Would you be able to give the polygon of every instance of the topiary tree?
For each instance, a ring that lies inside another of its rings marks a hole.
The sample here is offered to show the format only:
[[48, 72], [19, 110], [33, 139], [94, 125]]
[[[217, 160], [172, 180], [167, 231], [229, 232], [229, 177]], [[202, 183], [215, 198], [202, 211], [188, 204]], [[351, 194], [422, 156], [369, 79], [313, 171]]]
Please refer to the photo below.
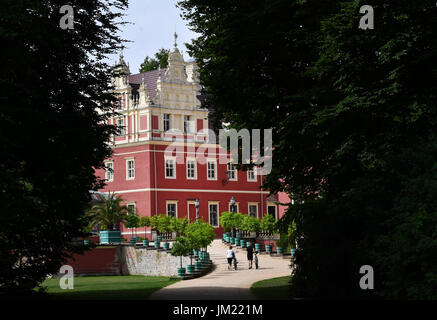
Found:
[[205, 252], [208, 245], [214, 240], [215, 236], [214, 228], [209, 224], [205, 222], [201, 219], [200, 219], [195, 222], [187, 226], [186, 231], [186, 237], [191, 241], [198, 247], [193, 249], [205, 248]]
[[150, 227], [158, 233], [159, 233], [159, 228], [158, 230], [159, 224], [159, 215], [153, 215], [155, 216], [150, 217], [149, 221], [150, 223]]
[[128, 214], [125, 220], [125, 224], [124, 222], [125, 227], [130, 228], [132, 228], [132, 239], [134, 235], [134, 229], [138, 227], [139, 225], [139, 218], [136, 214], [132, 213], [130, 214]]
[[151, 224], [150, 217], [146, 216], [143, 216], [139, 218], [139, 224], [138, 222], [139, 227], [149, 227]]
[[220, 224], [223, 228], [225, 232], [233, 231], [232, 232], [234, 238], [237, 229], [241, 229], [243, 221], [243, 215], [240, 213], [235, 213], [227, 211], [228, 212], [223, 212], [220, 217]]
[[268, 233], [271, 234], [277, 231], [278, 231], [278, 224], [274, 217], [272, 215], [268, 214], [267, 214], [261, 219], [260, 224], [260, 226], [263, 231]]
[[172, 231], [173, 230], [172, 227], [171, 223], [172, 219], [175, 219], [171, 216], [165, 215], [159, 215], [158, 218], [158, 229], [160, 233], [168, 233]]
[[243, 227], [245, 231], [251, 232], [255, 232], [257, 236], [261, 229], [260, 222], [260, 220], [256, 218], [251, 216], [245, 215], [243, 219], [242, 226]]
[[193, 248], [192, 247], [192, 243], [185, 237], [178, 237], [174, 243], [170, 253], [174, 256], [179, 256], [180, 258], [181, 268], [183, 267], [182, 264], [182, 256], [188, 255], [188, 254], [192, 253]]
[[173, 231], [176, 231], [177, 235], [177, 236], [181, 236], [185, 234], [185, 231], [188, 224], [188, 220], [185, 216], [184, 218], [172, 218], [170, 222], [170, 226]]

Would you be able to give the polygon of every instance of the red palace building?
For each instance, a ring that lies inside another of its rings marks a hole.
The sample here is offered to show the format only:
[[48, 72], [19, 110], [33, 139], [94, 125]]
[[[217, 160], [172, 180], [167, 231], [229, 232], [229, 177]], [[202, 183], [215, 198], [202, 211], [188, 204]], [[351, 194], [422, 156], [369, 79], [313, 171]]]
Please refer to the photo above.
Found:
[[[220, 163], [219, 157], [228, 156], [227, 152], [216, 143], [215, 139], [211, 140], [208, 134], [209, 125], [207, 109], [201, 107], [200, 87], [197, 74], [197, 67], [194, 61], [185, 62], [176, 45], [169, 56], [167, 68], [132, 75], [121, 54], [115, 70], [118, 75], [114, 77], [115, 92], [119, 98], [116, 113], [108, 122], [118, 126], [118, 134], [110, 139], [114, 149], [113, 156], [105, 161], [106, 170], [102, 169], [96, 171], [97, 176], [106, 179], [106, 185], [100, 192], [113, 192], [122, 197], [126, 204], [140, 216], [159, 214], [171, 215], [179, 218], [186, 217], [192, 222], [196, 216], [195, 200], [199, 199], [199, 216], [216, 228], [216, 233], [219, 238], [223, 231], [219, 224], [221, 212], [230, 211], [230, 199], [234, 197], [238, 212], [260, 218], [266, 214], [271, 214], [278, 220], [285, 209], [278, 207], [278, 197], [260, 189], [263, 177], [256, 174], [256, 170], [246, 171], [236, 171], [232, 164]], [[135, 235], [150, 239], [151, 233], [150, 228], [137, 228]], [[130, 238], [132, 230], [122, 227], [122, 235], [126, 238]], [[199, 156], [201, 148], [216, 151], [203, 153]], [[173, 152], [165, 152], [170, 147], [177, 146]]]

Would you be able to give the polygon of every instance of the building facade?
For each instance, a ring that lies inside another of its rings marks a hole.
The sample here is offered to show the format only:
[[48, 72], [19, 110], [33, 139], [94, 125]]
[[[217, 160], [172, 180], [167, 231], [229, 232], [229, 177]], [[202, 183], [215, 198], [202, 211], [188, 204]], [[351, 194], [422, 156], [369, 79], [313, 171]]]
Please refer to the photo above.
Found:
[[[126, 204], [140, 216], [151, 216], [155, 214], [168, 214], [179, 218], [186, 217], [192, 222], [196, 217], [195, 199], [199, 199], [199, 216], [212, 225], [218, 237], [224, 232], [220, 226], [220, 213], [230, 210], [230, 199], [234, 197], [238, 212], [261, 218], [266, 214], [271, 214], [277, 219], [280, 210], [277, 203], [278, 198], [260, 189], [263, 177], [256, 174], [256, 170], [246, 171], [237, 171], [232, 165], [221, 160], [230, 157], [226, 150], [220, 147], [208, 132], [209, 127], [208, 110], [201, 107], [200, 87], [195, 62], [185, 62], [175, 43], [175, 47], [170, 54], [167, 68], [138, 74], [130, 74], [129, 68], [121, 55], [115, 70], [119, 76], [114, 77], [115, 92], [119, 98], [115, 108], [117, 113], [108, 122], [118, 126], [118, 133], [110, 139], [114, 150], [113, 156], [105, 161], [106, 170], [97, 170], [96, 174], [106, 180], [106, 185], [100, 192], [114, 192], [122, 197]], [[135, 230], [137, 236], [150, 238], [151, 234], [150, 228], [139, 228]], [[122, 234], [128, 239], [131, 235], [131, 229], [122, 227]]]

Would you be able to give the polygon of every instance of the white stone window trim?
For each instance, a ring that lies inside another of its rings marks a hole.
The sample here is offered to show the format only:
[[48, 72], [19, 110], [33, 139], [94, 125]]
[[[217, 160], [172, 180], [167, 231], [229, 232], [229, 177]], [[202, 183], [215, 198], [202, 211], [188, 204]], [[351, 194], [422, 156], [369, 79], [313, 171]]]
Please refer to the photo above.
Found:
[[[217, 179], [218, 174], [217, 165], [217, 159], [207, 159], [206, 166], [206, 170], [207, 180], [214, 181], [218, 180]], [[210, 170], [209, 167], [209, 163], [214, 163], [214, 178], [210, 178], [209, 175]]]
[[256, 218], [259, 218], [259, 203], [257, 202], [248, 202], [248, 216], [250, 216], [250, 207], [252, 206], [256, 206]]
[[[105, 168], [105, 181], [108, 182], [113, 182], [114, 180], [114, 163], [111, 159], [111, 161], [108, 161], [104, 162]], [[110, 179], [108, 179], [108, 174], [110, 177]], [[107, 166], [110, 165], [110, 168]]]
[[[217, 201], [208, 201], [208, 223], [215, 228], [219, 228], [220, 226], [220, 217], [219, 208], [220, 210], [219, 203], [221, 202]], [[215, 226], [210, 223], [211, 221], [211, 205], [216, 205], [217, 207], [217, 225]]]
[[[186, 176], [187, 180], [197, 180], [197, 162], [195, 158], [191, 158], [187, 157], [186, 160]], [[189, 177], [189, 165], [188, 167], [189, 162], [194, 162], [194, 177]]]
[[[135, 178], [135, 159], [133, 158], [126, 158], [126, 180], [134, 180]], [[132, 162], [133, 164], [133, 168], [131, 169], [133, 173], [133, 176], [130, 176], [130, 172], [129, 163]]]
[[178, 218], [178, 201], [176, 200], [166, 200], [166, 214], [168, 217], [169, 213], [169, 205], [175, 205], [175, 217]]
[[[176, 169], [177, 165], [176, 161], [176, 157], [165, 157], [164, 160], [164, 173], [165, 179], [176, 179], [177, 174]], [[172, 161], [173, 163], [173, 176], [167, 176], [167, 161]]]

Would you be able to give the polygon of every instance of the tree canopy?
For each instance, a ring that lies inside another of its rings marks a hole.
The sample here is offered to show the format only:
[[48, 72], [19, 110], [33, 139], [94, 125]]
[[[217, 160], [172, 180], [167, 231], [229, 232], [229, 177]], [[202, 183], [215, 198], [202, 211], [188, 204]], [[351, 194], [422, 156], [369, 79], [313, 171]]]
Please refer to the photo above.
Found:
[[[264, 187], [274, 192], [286, 191], [295, 202], [289, 208], [283, 220], [290, 224], [295, 222], [298, 247], [296, 272], [292, 279], [293, 294], [297, 297], [435, 299], [437, 290], [435, 259], [437, 255], [434, 225], [437, 219], [437, 191], [433, 182], [436, 168], [437, 68], [435, 63], [437, 55], [437, 9], [434, 1], [377, 1], [372, 4], [375, 14], [375, 29], [359, 30], [360, 7], [368, 3], [356, 0], [334, 1], [267, 0], [263, 1], [234, 1], [186, 0], [177, 2], [192, 29], [200, 35], [187, 47], [200, 66], [200, 80], [208, 94], [205, 105], [213, 107], [216, 119], [231, 123], [232, 128], [273, 129], [273, 169], [266, 178]], [[371, 265], [375, 271], [375, 290], [362, 290], [359, 286], [361, 265]]]
[[5, 0], [0, 2], [0, 38], [2, 45], [0, 56], [2, 67], [0, 73], [0, 189], [0, 292], [29, 292], [49, 274], [56, 274], [66, 257], [81, 248], [70, 243], [73, 237], [81, 236], [87, 224], [84, 213], [91, 199], [89, 190], [95, 190], [102, 186], [102, 182], [96, 179], [94, 168], [103, 168], [103, 160], [111, 155], [110, 145], [106, 143], [114, 130], [113, 126], [104, 124], [107, 117], [105, 111], [111, 110], [115, 99], [111, 93], [111, 68], [106, 62], [107, 54], [116, 53], [121, 47], [121, 40], [118, 34], [121, 18], [127, 6], [127, 0], [73, 1], [74, 16], [73, 29], [61, 29], [60, 20], [65, 15], [59, 12], [65, 1], [52, 0], [42, 1], [27, 0], [19, 1]]
[[168, 59], [170, 51], [170, 50], [162, 48], [155, 53], [154, 58], [152, 57], [146, 56], [143, 63], [141, 63], [139, 71], [141, 73], [158, 69], [159, 68], [166, 68], [168, 64]]

